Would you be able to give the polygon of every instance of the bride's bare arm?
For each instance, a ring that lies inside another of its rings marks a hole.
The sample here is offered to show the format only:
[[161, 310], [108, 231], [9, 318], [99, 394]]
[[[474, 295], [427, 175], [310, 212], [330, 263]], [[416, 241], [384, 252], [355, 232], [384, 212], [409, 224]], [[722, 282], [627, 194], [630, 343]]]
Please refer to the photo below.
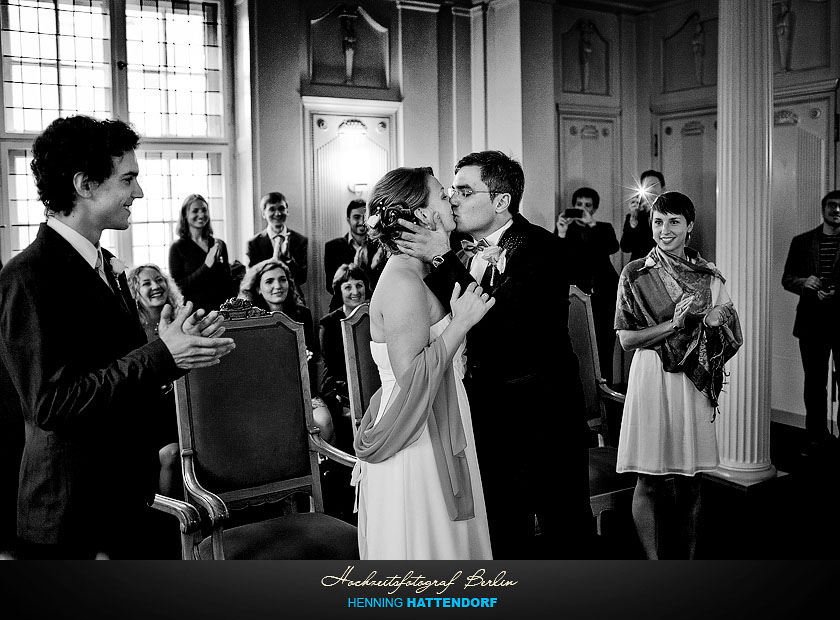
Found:
[[430, 317], [428, 304], [422, 281], [418, 278], [405, 277], [399, 278], [390, 277], [387, 283], [388, 294], [381, 309], [383, 320], [385, 341], [391, 365], [396, 377], [401, 377], [410, 366], [413, 359], [429, 343]]

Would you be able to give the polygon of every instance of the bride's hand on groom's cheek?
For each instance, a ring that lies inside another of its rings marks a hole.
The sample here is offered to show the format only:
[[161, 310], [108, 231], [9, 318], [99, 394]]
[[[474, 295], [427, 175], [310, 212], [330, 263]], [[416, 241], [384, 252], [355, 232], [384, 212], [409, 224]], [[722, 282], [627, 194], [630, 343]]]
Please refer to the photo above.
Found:
[[439, 214], [435, 212], [430, 227], [421, 226], [403, 219], [398, 219], [398, 224], [406, 229], [400, 233], [399, 238], [395, 240], [396, 245], [403, 253], [430, 263], [434, 256], [442, 255], [450, 250], [449, 236], [442, 226], [442, 221]]

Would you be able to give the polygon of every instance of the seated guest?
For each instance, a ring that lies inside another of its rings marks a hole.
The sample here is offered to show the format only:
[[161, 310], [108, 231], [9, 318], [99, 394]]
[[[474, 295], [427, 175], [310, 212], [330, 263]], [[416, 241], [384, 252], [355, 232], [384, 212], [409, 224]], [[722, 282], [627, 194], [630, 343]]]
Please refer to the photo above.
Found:
[[596, 190], [588, 187], [581, 187], [572, 194], [573, 213], [568, 209], [557, 217], [555, 232], [563, 241], [570, 282], [591, 296], [594, 323], [602, 378], [611, 384], [615, 343], [615, 332], [613, 328], [618, 280], [618, 275], [609, 257], [618, 251], [619, 245], [613, 225], [606, 222], [597, 222], [594, 217], [599, 207], [600, 197]]
[[334, 290], [332, 282], [338, 268], [344, 264], [353, 263], [360, 267], [365, 271], [368, 283], [367, 290], [368, 296], [371, 294], [387, 259], [384, 249], [377, 241], [369, 238], [366, 223], [366, 202], [361, 199], [354, 199], [348, 204], [346, 211], [349, 230], [347, 234], [327, 242], [324, 248], [324, 262], [327, 292], [334, 294], [329, 305], [330, 311], [337, 309], [343, 304], [339, 292]]
[[349, 407], [346, 366], [341, 325], [341, 320], [349, 316], [352, 311], [367, 300], [368, 281], [366, 273], [360, 266], [351, 263], [341, 265], [336, 271], [332, 280], [332, 289], [341, 301], [342, 305], [320, 319], [320, 337], [323, 365], [323, 376], [320, 392], [329, 405], [337, 435], [338, 446], [345, 450], [352, 451], [352, 436], [350, 422], [345, 419], [345, 408]]
[[260, 308], [273, 312], [282, 312], [292, 319], [304, 325], [304, 335], [307, 352], [313, 415], [316, 424], [321, 430], [321, 436], [332, 444], [334, 432], [330, 414], [325, 402], [317, 393], [317, 379], [318, 341], [314, 336], [312, 315], [309, 309], [301, 302], [296, 290], [289, 266], [284, 262], [270, 258], [254, 265], [247, 270], [241, 285], [240, 296]]
[[196, 309], [203, 309], [207, 311], [218, 310], [222, 303], [236, 294], [232, 278], [226, 245], [221, 239], [214, 238], [210, 220], [208, 202], [199, 194], [190, 194], [182, 203], [177, 230], [179, 238], [171, 244], [169, 254], [169, 271], [182, 292], [186, 301], [191, 301]]
[[[167, 303], [177, 312], [183, 307], [183, 296], [172, 278], [166, 274], [155, 264], [145, 264], [137, 267], [129, 272], [127, 278], [130, 292], [136, 303], [140, 321], [149, 343], [159, 338], [158, 331], [162, 310]], [[179, 497], [180, 468], [179, 449], [173, 385], [169, 383], [164, 389], [162, 397], [162, 405], [170, 411], [163, 419], [160, 431], [160, 440], [162, 447], [159, 452], [160, 467], [159, 492], [167, 497]]]

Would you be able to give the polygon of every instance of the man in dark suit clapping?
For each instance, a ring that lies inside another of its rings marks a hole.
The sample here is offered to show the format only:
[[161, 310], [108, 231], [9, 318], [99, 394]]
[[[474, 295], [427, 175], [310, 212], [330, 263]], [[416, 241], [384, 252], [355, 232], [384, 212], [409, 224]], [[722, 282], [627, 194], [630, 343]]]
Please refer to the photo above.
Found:
[[[593, 523], [589, 500], [587, 429], [578, 367], [568, 332], [568, 280], [559, 237], [527, 221], [518, 211], [525, 184], [521, 164], [497, 150], [469, 154], [458, 162], [450, 199], [458, 232], [468, 233], [473, 239], [457, 257], [441, 227], [431, 231], [400, 219], [407, 229], [398, 245], [403, 252], [433, 264], [425, 283], [447, 305], [455, 282], [464, 288], [474, 279], [497, 300], [494, 308], [468, 333], [466, 348], [468, 374], [465, 383], [470, 402], [477, 451], [486, 503], [494, 559], [577, 558], [588, 556]], [[535, 515], [541, 531], [540, 543], [535, 538]]]
[[18, 555], [22, 558], [142, 557], [145, 516], [157, 486], [160, 416], [175, 414], [160, 408], [160, 388], [191, 369], [214, 364], [234, 347], [232, 339], [218, 337], [223, 329], [217, 313], [189, 315], [191, 304], [175, 317], [168, 307], [159, 327], [160, 339], [148, 344], [129, 292], [122, 262], [98, 244], [104, 229], [128, 229], [132, 201], [143, 196], [135, 151], [140, 137], [122, 121], [102, 121], [83, 116], [56, 119], [34, 140], [32, 170], [47, 216], [35, 240], [0, 271], [0, 369], [17, 394], [27, 430], [20, 470], [17, 523]]
[[248, 267], [251, 267], [264, 260], [271, 258], [283, 261], [289, 266], [295, 286], [302, 300], [305, 299], [302, 288], [307, 279], [308, 267], [308, 238], [287, 226], [289, 206], [285, 195], [279, 192], [269, 192], [260, 199], [260, 208], [267, 225], [265, 229], [250, 239], [247, 244]]

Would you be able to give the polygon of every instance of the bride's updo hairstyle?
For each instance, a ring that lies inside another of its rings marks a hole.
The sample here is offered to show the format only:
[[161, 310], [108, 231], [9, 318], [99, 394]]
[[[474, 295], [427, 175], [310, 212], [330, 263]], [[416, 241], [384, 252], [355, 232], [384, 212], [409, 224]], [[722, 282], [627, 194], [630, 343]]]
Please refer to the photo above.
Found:
[[434, 175], [431, 167], [408, 168], [400, 167], [386, 173], [373, 187], [368, 203], [368, 236], [379, 241], [393, 254], [400, 254], [395, 242], [401, 231], [407, 230], [396, 222], [400, 218], [415, 223], [420, 223], [415, 213], [417, 209], [425, 207], [428, 203], [429, 191], [427, 183], [429, 177]]

